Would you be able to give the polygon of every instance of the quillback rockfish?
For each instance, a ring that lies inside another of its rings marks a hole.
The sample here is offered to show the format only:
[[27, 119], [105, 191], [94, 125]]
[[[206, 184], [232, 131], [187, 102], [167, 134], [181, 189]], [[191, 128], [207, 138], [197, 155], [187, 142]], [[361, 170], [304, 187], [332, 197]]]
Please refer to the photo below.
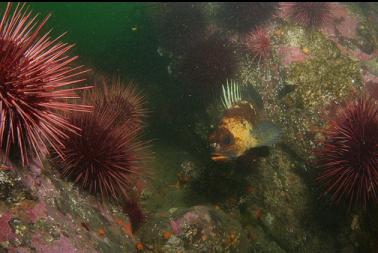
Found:
[[209, 140], [212, 151], [211, 158], [215, 161], [228, 161], [236, 159], [245, 154], [248, 150], [264, 146], [271, 146], [278, 142], [281, 132], [279, 128], [272, 123], [261, 119], [261, 116], [255, 104], [247, 94], [248, 92], [248, 87], [242, 87], [234, 81], [227, 81], [226, 85], [222, 85], [222, 103], [225, 110], [223, 116], [214, 132], [209, 135]]

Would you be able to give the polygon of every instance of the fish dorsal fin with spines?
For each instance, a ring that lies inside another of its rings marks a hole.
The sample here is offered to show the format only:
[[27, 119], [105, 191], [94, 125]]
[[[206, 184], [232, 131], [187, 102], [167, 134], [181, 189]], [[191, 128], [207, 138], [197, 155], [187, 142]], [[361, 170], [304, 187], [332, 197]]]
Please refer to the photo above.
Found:
[[240, 89], [240, 85], [234, 81], [232, 80], [227, 80], [226, 83], [226, 85], [222, 85], [222, 103], [225, 108], [228, 109], [230, 108], [237, 103], [242, 100]]

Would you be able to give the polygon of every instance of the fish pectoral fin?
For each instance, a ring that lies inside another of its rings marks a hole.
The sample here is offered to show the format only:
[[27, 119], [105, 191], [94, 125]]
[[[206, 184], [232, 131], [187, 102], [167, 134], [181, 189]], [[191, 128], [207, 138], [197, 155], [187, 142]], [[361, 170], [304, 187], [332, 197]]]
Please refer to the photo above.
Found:
[[257, 142], [256, 147], [267, 146], [271, 146], [279, 142], [281, 136], [281, 132], [282, 132], [280, 128], [272, 123], [267, 121], [263, 121], [263, 122], [258, 123], [255, 128], [251, 131], [251, 135], [255, 138]]

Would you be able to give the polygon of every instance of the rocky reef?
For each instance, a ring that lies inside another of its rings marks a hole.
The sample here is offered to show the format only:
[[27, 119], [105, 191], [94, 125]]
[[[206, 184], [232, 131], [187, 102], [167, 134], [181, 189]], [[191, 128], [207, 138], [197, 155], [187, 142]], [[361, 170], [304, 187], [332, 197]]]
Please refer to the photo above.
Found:
[[[351, 209], [344, 205], [334, 205], [326, 194], [322, 194], [316, 181], [319, 170], [316, 161], [316, 151], [324, 137], [322, 130], [334, 116], [338, 106], [351, 98], [367, 94], [374, 97], [377, 86], [377, 31], [371, 27], [375, 14], [372, 7], [369, 11], [357, 4], [331, 4], [332, 21], [316, 29], [300, 26], [279, 15], [263, 26], [270, 37], [272, 50], [271, 58], [262, 65], [246, 52], [243, 35], [222, 30], [212, 18], [219, 8], [216, 4], [203, 5], [208, 12], [210, 25], [215, 32], [226, 34], [235, 47], [240, 65], [238, 73], [228, 77], [250, 87], [259, 95], [258, 103], [261, 107], [265, 118], [274, 122], [282, 128], [283, 135], [280, 143], [266, 152], [256, 150], [234, 162], [223, 164], [216, 164], [208, 159], [209, 150], [204, 147], [197, 157], [182, 158], [172, 169], [170, 182], [174, 187], [168, 190], [173, 199], [174, 191], [180, 192], [179, 203], [192, 210], [189, 203], [196, 205], [211, 204], [213, 208], [221, 210], [240, 224], [247, 239], [239, 241], [245, 246], [220, 250], [214, 248], [209, 251], [182, 246], [187, 238], [177, 236], [170, 225], [177, 217], [169, 211], [172, 205], [166, 207], [164, 217], [157, 222], [160, 230], [155, 235], [167, 230], [171, 233], [177, 245], [169, 244], [169, 240], [163, 240], [149, 249], [153, 252], [165, 252], [168, 244], [180, 252], [373, 252], [377, 246], [377, 231], [373, 224], [377, 223], [376, 208], [365, 210]], [[197, 146], [206, 145], [208, 134], [220, 118], [222, 109], [216, 101], [202, 109], [202, 115], [196, 115], [192, 118], [191, 127], [197, 137]], [[172, 71], [180, 59], [170, 55]], [[186, 176], [187, 172], [180, 164], [191, 164], [190, 176]], [[145, 237], [147, 245], [152, 240]], [[172, 78], [178, 78], [173, 70]], [[236, 230], [225, 226], [228, 231]]]
[[[197, 6], [188, 5], [193, 13], [201, 13], [200, 21], [188, 16], [171, 30], [187, 28], [180, 36], [180, 41], [185, 41], [186, 32], [197, 31], [195, 39], [184, 45], [176, 45], [175, 41], [159, 40], [161, 44], [158, 52], [167, 64], [167, 69], [173, 85], [153, 88], [157, 95], [152, 101], [159, 104], [159, 121], [155, 126], [163, 126], [166, 135], [153, 142], [154, 158], [150, 165], [152, 174], [141, 194], [139, 203], [145, 216], [144, 223], [137, 229], [133, 228], [129, 218], [120, 205], [111, 201], [101, 201], [76, 187], [73, 183], [65, 181], [47, 161], [44, 165], [34, 161], [26, 168], [16, 166], [0, 170], [0, 252], [20, 253], [85, 252], [127, 252], [186, 253], [209, 252], [213, 253], [286, 252], [375, 252], [378, 247], [378, 225], [377, 206], [366, 209], [352, 209], [345, 205], [334, 205], [327, 194], [322, 193], [315, 179], [319, 171], [316, 160], [316, 151], [324, 137], [323, 129], [333, 117], [337, 107], [344, 101], [362, 94], [377, 98], [378, 84], [378, 33], [377, 24], [378, 6], [371, 3], [369, 9], [356, 3], [332, 5], [332, 21], [317, 29], [300, 26], [282, 16], [278, 8], [274, 17], [263, 25], [272, 46], [270, 57], [264, 64], [257, 62], [248, 52], [243, 35], [231, 30], [226, 30], [218, 23], [220, 6], [216, 3], [203, 3]], [[198, 101], [192, 96], [204, 90], [202, 86], [181, 79], [180, 67], [186, 54], [197, 44], [207, 40], [214, 34], [227, 39], [238, 69], [226, 77], [250, 87], [256, 94], [256, 101], [264, 118], [280, 126], [283, 134], [280, 142], [272, 147], [255, 149], [237, 160], [225, 163], [217, 163], [211, 160], [207, 140], [209, 132], [216, 126], [223, 110], [216, 97], [208, 98], [220, 92], [221, 84], [215, 83], [203, 97], [206, 101]], [[159, 6], [175, 20], [180, 20], [180, 12], [172, 13], [179, 5], [170, 8], [165, 4]], [[164, 23], [157, 27], [158, 31], [168, 24]]]
[[61, 180], [59, 174], [50, 170], [45, 166], [42, 171], [42, 164], [33, 163], [29, 169], [5, 170], [0, 171], [0, 186], [1, 190], [0, 207], [0, 252], [132, 252], [136, 252], [135, 245], [135, 239], [131, 231], [131, 226], [128, 218], [117, 205], [110, 203], [100, 203], [92, 196], [82, 193], [70, 183]]

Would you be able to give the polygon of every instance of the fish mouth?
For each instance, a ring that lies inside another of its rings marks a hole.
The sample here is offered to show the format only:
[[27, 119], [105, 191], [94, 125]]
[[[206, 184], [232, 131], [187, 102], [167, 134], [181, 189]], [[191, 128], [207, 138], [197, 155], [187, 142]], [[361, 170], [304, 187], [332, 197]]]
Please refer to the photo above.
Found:
[[211, 159], [214, 161], [221, 161], [221, 162], [230, 160], [231, 159], [227, 156], [220, 154], [212, 154]]
[[211, 159], [214, 161], [221, 162], [229, 161], [230, 160], [230, 156], [229, 156], [223, 152], [220, 152], [221, 147], [220, 146], [218, 143], [212, 143], [210, 145], [213, 150], [211, 155]]

